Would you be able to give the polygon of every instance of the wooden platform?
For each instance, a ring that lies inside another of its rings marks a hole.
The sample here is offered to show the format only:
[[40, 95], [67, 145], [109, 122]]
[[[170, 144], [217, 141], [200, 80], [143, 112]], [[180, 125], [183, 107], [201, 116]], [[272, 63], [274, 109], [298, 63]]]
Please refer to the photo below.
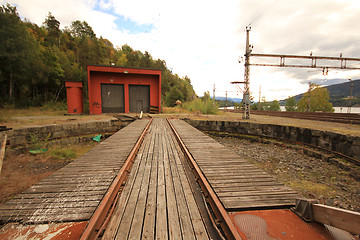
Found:
[[146, 136], [137, 156], [127, 182], [119, 200], [117, 207], [104, 235], [102, 239], [209, 239], [208, 232], [197, 205], [188, 180], [185, 173], [183, 163], [181, 160], [181, 152], [168, 125], [164, 119], [155, 118], [151, 126], [149, 132]]
[[148, 122], [148, 120], [137, 120], [115, 134], [84, 155], [47, 178], [18, 195], [8, 202], [0, 206], [0, 223], [13, 222], [35, 223], [48, 222], [77, 221], [89, 220], [91, 216], [101, 200], [132, 149], [143, 130]]
[[297, 193], [280, 183], [271, 176], [245, 160], [238, 155], [185, 122], [180, 120], [171, 120], [173, 125], [196, 161], [226, 209], [230, 211], [249, 209], [274, 208], [293, 206], [297, 197], [299, 197]]

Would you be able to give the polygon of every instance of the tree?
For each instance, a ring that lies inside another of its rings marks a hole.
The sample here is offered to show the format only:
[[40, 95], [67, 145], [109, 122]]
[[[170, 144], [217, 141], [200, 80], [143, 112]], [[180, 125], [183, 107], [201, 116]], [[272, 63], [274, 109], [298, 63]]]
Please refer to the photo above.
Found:
[[50, 45], [60, 45], [60, 33], [61, 35], [60, 27], [60, 23], [49, 11], [48, 15], [43, 24], [48, 32], [46, 39], [45, 37], [45, 42], [47, 42], [49, 46]]
[[204, 92], [204, 96], [202, 97], [202, 101], [206, 103], [207, 102], [211, 101], [211, 99], [209, 91], [205, 91], [207, 92]]
[[312, 112], [334, 112], [333, 105], [329, 101], [329, 93], [326, 88], [322, 88], [318, 86], [316, 86], [313, 90], [306, 92], [297, 104], [297, 107], [298, 111], [306, 111], [309, 104], [309, 111]]
[[272, 111], [280, 111], [280, 105], [278, 101], [276, 100], [275, 100], [271, 102], [269, 106], [269, 110]]
[[184, 97], [183, 95], [177, 87], [172, 87], [170, 91], [167, 94], [165, 98], [165, 102], [167, 106], [171, 107], [174, 106], [176, 101], [179, 100], [182, 102], [184, 102]]
[[59, 61], [59, 55], [61, 54], [59, 50], [56, 46], [52, 46], [54, 47], [47, 47], [42, 53], [44, 65], [44, 76], [43, 81], [44, 79], [44, 93], [45, 101], [46, 103], [49, 99], [48, 97], [50, 88], [51, 89], [57, 89], [62, 83], [62, 81], [61, 81], [64, 76], [64, 71]]
[[290, 98], [286, 99], [285, 107], [286, 111], [293, 112], [297, 110], [296, 105], [296, 101], [294, 97], [288, 97]]
[[73, 37], [76, 37], [81, 38], [85, 36], [87, 36], [93, 39], [97, 37], [96, 36], [91, 26], [85, 21], [82, 22], [78, 20], [72, 22], [70, 28], [70, 32]]
[[32, 53], [33, 49], [36, 48], [36, 41], [20, 18], [15, 7], [8, 4], [5, 6], [0, 6], [0, 13], [0, 69], [2, 77], [1, 83], [3, 90], [7, 85], [9, 92], [4, 96], [3, 94], [4, 99], [7, 99], [7, 95], [12, 104], [15, 104], [15, 97], [16, 91], [20, 91], [19, 87], [26, 87], [20, 81], [25, 79], [27, 77], [26, 72], [31, 68], [33, 56]]

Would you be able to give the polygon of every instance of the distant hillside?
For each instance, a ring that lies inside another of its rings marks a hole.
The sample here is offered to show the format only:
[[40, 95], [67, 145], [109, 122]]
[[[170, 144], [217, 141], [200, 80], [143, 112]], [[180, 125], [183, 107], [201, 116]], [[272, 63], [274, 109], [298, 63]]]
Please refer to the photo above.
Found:
[[215, 97], [215, 99], [216, 103], [220, 106], [218, 107], [233, 106], [236, 104], [234, 103], [241, 103], [242, 99], [236, 98], [229, 98], [229, 96], [226, 100], [226, 97]]
[[[333, 103], [333, 106], [348, 106], [349, 100], [347, 99], [350, 95], [350, 81], [342, 83], [331, 85], [325, 87], [330, 93], [330, 102]], [[357, 81], [353, 81], [354, 86], [353, 87], [353, 92], [352, 94], [354, 98], [358, 98], [352, 100], [352, 105], [359, 104], [360, 104], [360, 80], [355, 80]], [[303, 97], [303, 93], [295, 96], [296, 101], [298, 101]], [[280, 101], [280, 105], [285, 105], [286, 99]]]
[[[228, 102], [241, 103], [242, 99], [238, 98], [232, 98], [228, 97], [227, 100]], [[226, 101], [226, 97], [215, 97], [215, 100]]]

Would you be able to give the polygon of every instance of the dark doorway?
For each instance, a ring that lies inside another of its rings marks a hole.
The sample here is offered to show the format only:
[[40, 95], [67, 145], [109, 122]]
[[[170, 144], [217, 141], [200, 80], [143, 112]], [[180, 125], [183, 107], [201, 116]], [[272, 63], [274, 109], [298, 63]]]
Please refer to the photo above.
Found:
[[149, 112], [150, 102], [150, 86], [148, 85], [129, 85], [129, 108], [130, 112], [134, 113], [138, 113], [141, 111], [145, 112], [143, 113], [147, 113]]
[[125, 112], [124, 103], [124, 85], [120, 84], [101, 84], [101, 93], [102, 109], [102, 113], [123, 113]]

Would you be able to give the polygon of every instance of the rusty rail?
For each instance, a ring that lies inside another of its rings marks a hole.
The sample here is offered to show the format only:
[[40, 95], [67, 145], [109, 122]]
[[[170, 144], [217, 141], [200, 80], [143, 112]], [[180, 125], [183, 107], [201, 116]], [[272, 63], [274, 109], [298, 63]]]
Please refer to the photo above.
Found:
[[224, 232], [227, 239], [238, 239], [238, 240], [242, 239], [236, 228], [233, 224], [227, 212], [214, 191], [209, 183], [206, 179], [204, 175], [189, 151], [188, 150], [175, 129], [168, 118], [166, 118], [176, 138], [192, 169], [203, 191], [205, 196], [221, 227]]
[[120, 170], [119, 173], [112, 184], [92, 216], [82, 235], [80, 239], [83, 240], [96, 239], [99, 235], [98, 233], [100, 229], [105, 229], [107, 223], [115, 206], [116, 202], [115, 201], [118, 195], [118, 192], [127, 174], [130, 170], [133, 162], [149, 127], [152, 122], [152, 117], [149, 122], [140, 136], [136, 143], [134, 147], [127, 158], [123, 166]]

